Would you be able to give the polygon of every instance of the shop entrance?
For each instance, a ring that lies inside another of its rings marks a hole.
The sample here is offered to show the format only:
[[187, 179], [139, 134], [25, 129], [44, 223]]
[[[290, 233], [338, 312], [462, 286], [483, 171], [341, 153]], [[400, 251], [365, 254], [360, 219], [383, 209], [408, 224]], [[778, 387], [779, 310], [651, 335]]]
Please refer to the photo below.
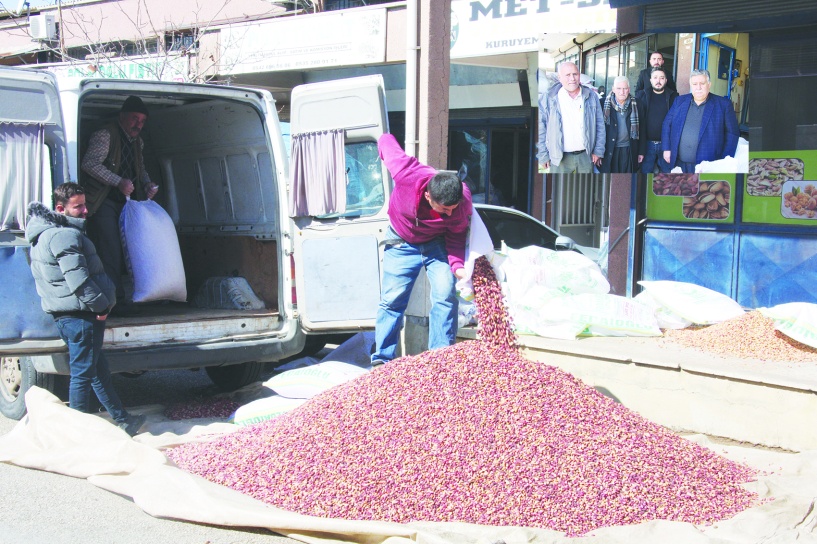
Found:
[[465, 180], [471, 190], [474, 202], [512, 207], [530, 213], [530, 196], [529, 192], [531, 171], [530, 131], [526, 125], [513, 126], [457, 125], [451, 123], [449, 134], [448, 168], [452, 170], [461, 170], [465, 175]]

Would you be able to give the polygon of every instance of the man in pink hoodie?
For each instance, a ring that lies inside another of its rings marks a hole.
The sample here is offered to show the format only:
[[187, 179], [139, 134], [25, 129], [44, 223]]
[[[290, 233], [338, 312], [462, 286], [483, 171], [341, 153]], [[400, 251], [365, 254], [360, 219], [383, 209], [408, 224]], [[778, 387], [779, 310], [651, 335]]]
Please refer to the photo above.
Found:
[[455, 341], [457, 326], [457, 300], [455, 290], [455, 279], [464, 277], [465, 246], [472, 208], [471, 192], [454, 172], [439, 171], [406, 154], [392, 134], [383, 134], [378, 143], [379, 153], [395, 182], [389, 205], [390, 227], [386, 234], [381, 299], [376, 317], [375, 350], [371, 357], [372, 367], [393, 360], [411, 291], [420, 271], [424, 266], [431, 285], [431, 308], [429, 318], [429, 350], [452, 345]]

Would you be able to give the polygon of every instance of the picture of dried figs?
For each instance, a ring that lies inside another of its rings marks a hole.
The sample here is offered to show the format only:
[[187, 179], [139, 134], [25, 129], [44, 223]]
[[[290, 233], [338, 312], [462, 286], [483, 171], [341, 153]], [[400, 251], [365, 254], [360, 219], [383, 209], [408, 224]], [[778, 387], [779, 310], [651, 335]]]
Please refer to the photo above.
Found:
[[747, 191], [750, 196], [780, 196], [782, 192], [782, 187], [785, 182], [791, 180], [803, 180], [804, 172], [804, 162], [797, 158], [788, 159], [784, 158], [775, 159], [750, 159], [747, 180]]
[[700, 181], [698, 187], [697, 194], [693, 196], [686, 196], [683, 200], [683, 213], [684, 217], [692, 219], [721, 220], [727, 219], [730, 214], [730, 202], [731, 186], [729, 182], [725, 181]]

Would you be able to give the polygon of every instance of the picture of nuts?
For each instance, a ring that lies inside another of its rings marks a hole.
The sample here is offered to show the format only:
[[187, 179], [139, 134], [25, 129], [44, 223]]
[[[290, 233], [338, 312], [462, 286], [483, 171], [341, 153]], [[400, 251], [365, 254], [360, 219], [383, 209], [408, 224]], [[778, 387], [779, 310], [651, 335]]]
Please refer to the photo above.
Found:
[[684, 217], [692, 219], [723, 220], [728, 218], [730, 214], [730, 200], [731, 186], [729, 182], [725, 181], [703, 181], [698, 184], [696, 195], [692, 196], [685, 196], [683, 199], [683, 213]]
[[784, 191], [781, 206], [781, 213], [783, 217], [795, 219], [817, 219], [817, 182], [807, 182], [789, 181], [784, 186]]
[[750, 159], [749, 164], [749, 170], [747, 178], [747, 191], [749, 195], [758, 196], [780, 196], [782, 192], [782, 185], [789, 180], [803, 180], [804, 172], [804, 162], [799, 158], [783, 159]]
[[696, 195], [698, 190], [699, 176], [696, 174], [672, 174], [663, 173], [654, 175], [653, 182], [653, 193], [657, 196], [692, 196]]

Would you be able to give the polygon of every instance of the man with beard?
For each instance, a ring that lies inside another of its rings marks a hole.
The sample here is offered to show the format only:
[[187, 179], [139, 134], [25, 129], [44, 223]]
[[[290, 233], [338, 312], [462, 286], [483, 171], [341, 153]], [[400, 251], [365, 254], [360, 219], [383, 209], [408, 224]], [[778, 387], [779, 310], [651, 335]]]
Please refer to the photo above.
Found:
[[657, 165], [659, 172], [666, 173], [670, 172], [669, 166], [663, 157], [661, 142], [662, 132], [662, 126], [670, 108], [678, 94], [673, 90], [666, 88], [667, 79], [665, 70], [660, 67], [652, 69], [650, 80], [651, 88], [635, 92], [635, 98], [640, 103], [644, 114], [642, 125], [643, 134], [639, 141], [640, 145], [639, 154], [642, 158], [641, 163], [641, 172], [645, 174], [653, 174]]
[[[636, 86], [636, 93], [642, 90], [648, 90], [651, 85], [651, 73], [654, 68], [663, 68], [665, 63], [663, 54], [657, 51], [651, 53], [649, 60], [649, 66], [640, 71]], [[665, 75], [667, 79], [665, 87], [673, 91], [677, 90], [670, 71], [665, 69]]]

